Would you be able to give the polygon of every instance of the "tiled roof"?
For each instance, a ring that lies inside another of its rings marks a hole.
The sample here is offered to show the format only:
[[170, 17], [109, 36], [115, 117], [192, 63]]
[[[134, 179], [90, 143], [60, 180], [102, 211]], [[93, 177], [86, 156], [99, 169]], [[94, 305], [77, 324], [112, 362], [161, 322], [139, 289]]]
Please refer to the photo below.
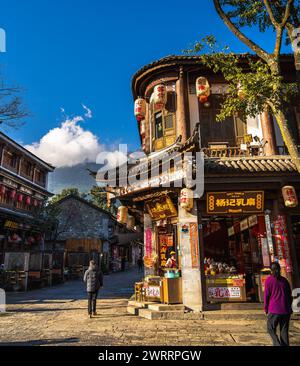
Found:
[[267, 173], [297, 173], [296, 167], [292, 160], [289, 156], [262, 156], [264, 157], [259, 156], [255, 157], [244, 157], [222, 158], [205, 158], [205, 174], [216, 173], [235, 173], [233, 174], [242, 173]]
[[[170, 63], [187, 63], [185, 64], [193, 63], [197, 62], [196, 63], [201, 61], [201, 56], [199, 55], [169, 55], [167, 56], [162, 58], [154, 61], [140, 68], [133, 76], [132, 81], [132, 86], [134, 91], [134, 87], [136, 79], [146, 71], [156, 67], [157, 66], [166, 65]], [[293, 55], [291, 54], [283, 54], [280, 56], [282, 62], [287, 61], [293, 61]], [[245, 59], [246, 61], [246, 57], [250, 57], [256, 59], [258, 58], [258, 56], [248, 53], [242, 53], [244, 54], [239, 54], [239, 56], [241, 60]]]

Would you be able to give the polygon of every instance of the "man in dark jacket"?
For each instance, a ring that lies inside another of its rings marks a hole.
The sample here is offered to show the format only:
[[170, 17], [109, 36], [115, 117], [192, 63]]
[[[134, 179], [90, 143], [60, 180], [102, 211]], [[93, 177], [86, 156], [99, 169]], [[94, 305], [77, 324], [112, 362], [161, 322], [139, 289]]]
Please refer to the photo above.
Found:
[[88, 300], [88, 313], [90, 317], [91, 318], [92, 318], [92, 314], [97, 316], [96, 307], [96, 303], [99, 289], [103, 286], [103, 275], [102, 273], [97, 266], [96, 267], [95, 261], [92, 260], [88, 269], [85, 273], [84, 276], [84, 282], [85, 282], [87, 286]]

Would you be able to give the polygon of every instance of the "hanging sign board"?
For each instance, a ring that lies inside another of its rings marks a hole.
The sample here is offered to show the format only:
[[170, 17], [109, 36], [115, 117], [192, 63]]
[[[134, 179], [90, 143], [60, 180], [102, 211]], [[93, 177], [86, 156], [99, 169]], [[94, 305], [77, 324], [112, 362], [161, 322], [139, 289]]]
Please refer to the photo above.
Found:
[[153, 220], [160, 220], [177, 216], [177, 211], [171, 199], [167, 196], [163, 196], [151, 200], [146, 202], [146, 206], [150, 215]]
[[264, 191], [245, 191], [243, 192], [211, 192], [207, 193], [207, 214], [227, 214], [260, 213], [264, 211]]

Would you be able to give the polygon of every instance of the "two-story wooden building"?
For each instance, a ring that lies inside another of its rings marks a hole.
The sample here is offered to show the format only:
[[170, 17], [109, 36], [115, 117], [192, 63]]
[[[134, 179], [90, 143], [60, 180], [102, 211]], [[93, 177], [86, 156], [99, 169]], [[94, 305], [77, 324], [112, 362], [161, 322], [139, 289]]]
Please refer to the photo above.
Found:
[[[128, 170], [128, 183], [120, 187], [117, 181], [107, 181], [108, 190], [116, 195], [132, 214], [144, 223], [145, 275], [169, 276], [171, 271], [165, 267], [172, 251], [176, 253], [178, 273], [181, 277], [180, 284], [183, 304], [194, 310], [202, 310], [209, 302], [227, 302], [262, 301], [265, 276], [263, 270], [270, 266], [271, 261], [278, 260], [284, 273], [294, 285], [299, 282], [300, 252], [300, 210], [297, 202], [300, 186], [300, 176], [286, 150], [278, 127], [272, 115], [266, 112], [253, 118], [242, 119], [235, 115], [223, 122], [217, 122], [216, 117], [228, 88], [223, 76], [205, 67], [198, 56], [169, 56], [145, 66], [133, 76], [132, 89], [142, 148], [146, 156]], [[291, 102], [288, 111], [289, 122], [296, 144], [300, 144], [300, 106]], [[286, 82], [295, 82], [295, 71], [292, 57], [286, 54], [281, 61], [282, 73]], [[204, 190], [202, 195], [197, 195], [190, 179], [181, 181], [190, 173], [193, 180], [197, 174], [203, 179]], [[180, 166], [175, 161], [179, 156], [181, 160], [188, 151], [193, 158]], [[247, 57], [241, 56], [241, 63], [247, 73]]]
[[[0, 263], [6, 271], [8, 277], [6, 280], [11, 283], [13, 287], [18, 288], [23, 287], [32, 274], [33, 279], [40, 277], [41, 269], [45, 268], [49, 269], [49, 258], [43, 258], [40, 253], [45, 250], [44, 233], [41, 229], [41, 222], [37, 219], [39, 211], [51, 194], [47, 189], [47, 181], [48, 173], [53, 171], [54, 167], [39, 158], [0, 131]], [[18, 272], [22, 273], [21, 279], [15, 276]]]

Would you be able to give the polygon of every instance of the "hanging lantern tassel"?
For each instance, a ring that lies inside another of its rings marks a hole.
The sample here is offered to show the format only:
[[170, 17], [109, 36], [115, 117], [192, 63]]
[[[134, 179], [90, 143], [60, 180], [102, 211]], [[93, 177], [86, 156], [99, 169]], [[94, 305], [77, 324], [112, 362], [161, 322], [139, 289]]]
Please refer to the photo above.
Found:
[[180, 197], [180, 207], [186, 210], [187, 211], [191, 211], [193, 207], [193, 196], [194, 198], [193, 192], [191, 189], [185, 188], [181, 190]]
[[298, 206], [298, 199], [296, 191], [294, 187], [292, 186], [284, 186], [282, 189], [282, 193], [284, 201], [286, 207], [293, 208]]
[[210, 86], [208, 80], [204, 77], [198, 77], [196, 81], [196, 92], [200, 102], [202, 103], [206, 103], [208, 100], [209, 95], [210, 97], [211, 91]]
[[140, 122], [145, 118], [146, 114], [146, 103], [145, 99], [141, 98], [139, 98], [135, 101], [134, 108], [134, 113], [136, 118], [138, 122]]
[[117, 217], [117, 221], [120, 223], [125, 224], [127, 223], [128, 212], [128, 208], [124, 206], [120, 206], [118, 209]]

